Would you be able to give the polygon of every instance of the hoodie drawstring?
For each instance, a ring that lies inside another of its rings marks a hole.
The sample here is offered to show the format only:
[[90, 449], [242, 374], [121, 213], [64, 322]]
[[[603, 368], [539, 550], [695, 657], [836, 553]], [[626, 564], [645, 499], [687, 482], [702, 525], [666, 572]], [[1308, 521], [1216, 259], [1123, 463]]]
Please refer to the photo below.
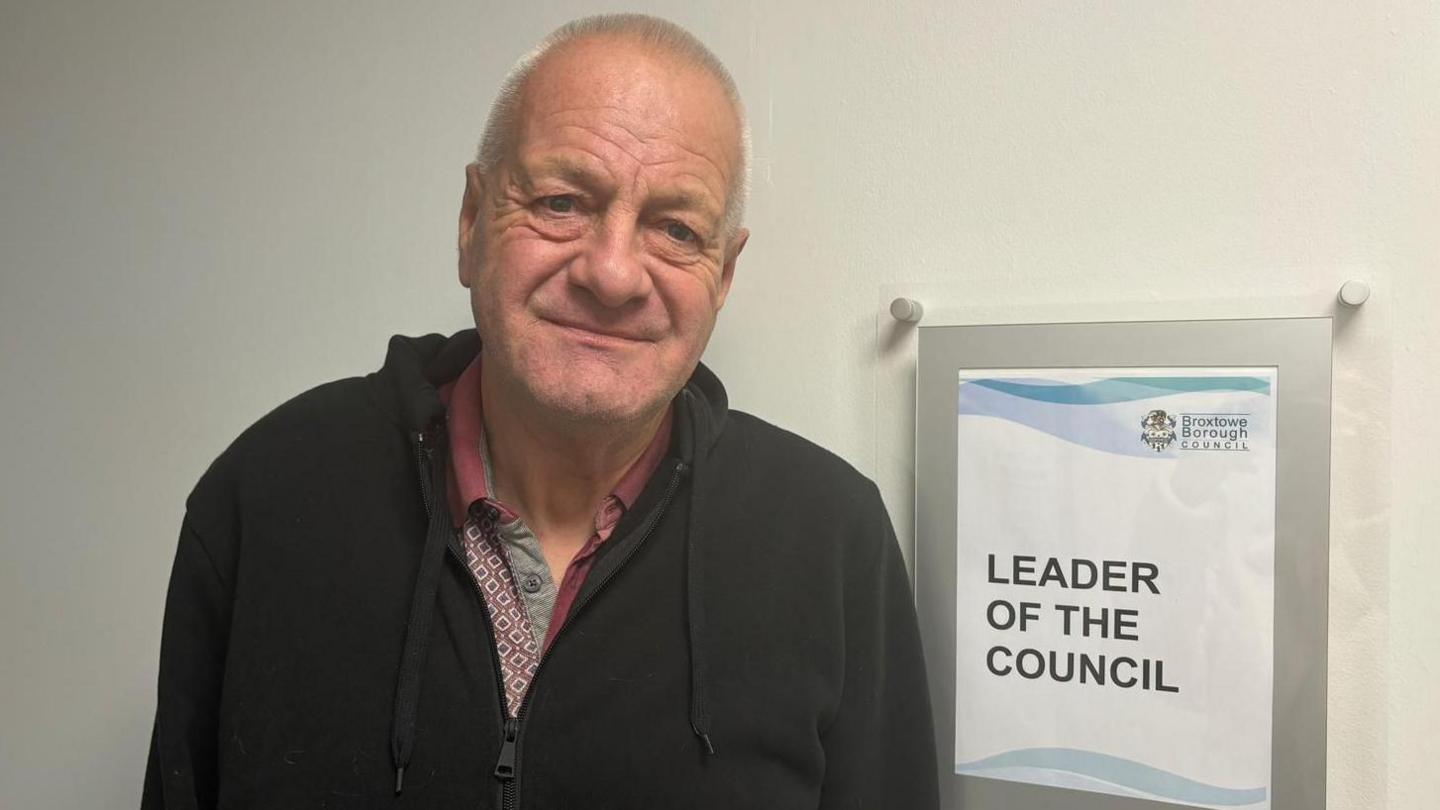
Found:
[[702, 584], [703, 574], [699, 556], [703, 531], [700, 515], [702, 504], [702, 459], [704, 452], [698, 442], [704, 434], [700, 428], [704, 414], [689, 389], [684, 389], [691, 421], [692, 461], [686, 535], [686, 567], [685, 582], [687, 605], [687, 638], [689, 649], [691, 683], [690, 724], [694, 733], [700, 740], [706, 753], [713, 756], [716, 752], [710, 734], [710, 717], [706, 705], [706, 663], [704, 642], [705, 616]]
[[442, 422], [435, 427], [418, 435], [421, 481], [428, 518], [427, 532], [407, 625], [396, 687], [392, 733], [392, 755], [396, 770], [395, 795], [401, 795], [405, 770], [413, 753], [420, 683], [430, 639], [440, 572], [452, 529], [450, 515], [445, 499], [447, 490], [446, 467], [443, 454], [437, 454], [436, 448], [444, 445], [444, 431]]
[[698, 465], [692, 473], [686, 551], [687, 632], [690, 657], [691, 685], [690, 722], [692, 730], [702, 743], [707, 753], [712, 755], [716, 753], [710, 735], [710, 717], [706, 708], [706, 687], [704, 639], [704, 602], [701, 593], [702, 572], [698, 557], [699, 538], [701, 531], [696, 515], [700, 503]]

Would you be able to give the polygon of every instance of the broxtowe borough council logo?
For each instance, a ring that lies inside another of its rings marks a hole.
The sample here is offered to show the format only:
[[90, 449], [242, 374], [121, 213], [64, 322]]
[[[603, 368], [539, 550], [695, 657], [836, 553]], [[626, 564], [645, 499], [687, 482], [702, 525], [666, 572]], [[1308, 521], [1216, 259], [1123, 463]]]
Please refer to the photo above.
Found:
[[1250, 413], [1186, 413], [1170, 414], [1160, 408], [1149, 411], [1140, 422], [1142, 442], [1159, 454], [1174, 444], [1179, 450], [1204, 451], [1249, 451]]

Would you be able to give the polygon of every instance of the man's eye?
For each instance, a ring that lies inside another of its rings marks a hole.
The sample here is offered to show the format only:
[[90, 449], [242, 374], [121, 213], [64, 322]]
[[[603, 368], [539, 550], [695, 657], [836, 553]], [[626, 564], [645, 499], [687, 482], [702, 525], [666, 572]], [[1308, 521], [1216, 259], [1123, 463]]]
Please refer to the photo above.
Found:
[[678, 222], [671, 221], [665, 225], [665, 230], [668, 236], [676, 241], [685, 242], [695, 241], [697, 236], [693, 230], [686, 226]]
[[542, 202], [545, 208], [552, 213], [569, 213], [574, 210], [575, 201], [574, 197], [569, 195], [555, 195], [543, 198]]

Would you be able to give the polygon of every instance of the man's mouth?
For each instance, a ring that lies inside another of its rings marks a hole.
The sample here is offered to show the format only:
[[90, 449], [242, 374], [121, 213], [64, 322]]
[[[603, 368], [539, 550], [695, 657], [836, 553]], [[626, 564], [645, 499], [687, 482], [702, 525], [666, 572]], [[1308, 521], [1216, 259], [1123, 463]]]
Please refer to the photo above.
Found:
[[547, 322], [564, 330], [574, 333], [578, 336], [603, 342], [626, 342], [630, 343], [651, 342], [649, 338], [640, 333], [633, 330], [618, 329], [565, 318], [549, 317], [541, 317]]

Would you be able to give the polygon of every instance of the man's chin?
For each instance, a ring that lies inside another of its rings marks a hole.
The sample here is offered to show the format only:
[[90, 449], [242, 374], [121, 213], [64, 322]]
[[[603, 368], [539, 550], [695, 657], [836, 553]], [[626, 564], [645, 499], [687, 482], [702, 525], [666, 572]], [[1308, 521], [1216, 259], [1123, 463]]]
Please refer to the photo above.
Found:
[[630, 386], [604, 387], [568, 387], [559, 391], [532, 391], [537, 405], [556, 418], [570, 423], [610, 427], [615, 427], [642, 422], [652, 417], [664, 407], [668, 399], [658, 394], [649, 398]]
[[644, 422], [663, 410], [674, 394], [659, 383], [664, 374], [648, 364], [603, 362], [585, 353], [575, 354], [558, 351], [538, 354], [533, 350], [516, 357], [516, 372], [510, 376], [514, 389], [522, 392], [530, 407], [539, 411], [536, 416], [558, 422], [608, 428]]

